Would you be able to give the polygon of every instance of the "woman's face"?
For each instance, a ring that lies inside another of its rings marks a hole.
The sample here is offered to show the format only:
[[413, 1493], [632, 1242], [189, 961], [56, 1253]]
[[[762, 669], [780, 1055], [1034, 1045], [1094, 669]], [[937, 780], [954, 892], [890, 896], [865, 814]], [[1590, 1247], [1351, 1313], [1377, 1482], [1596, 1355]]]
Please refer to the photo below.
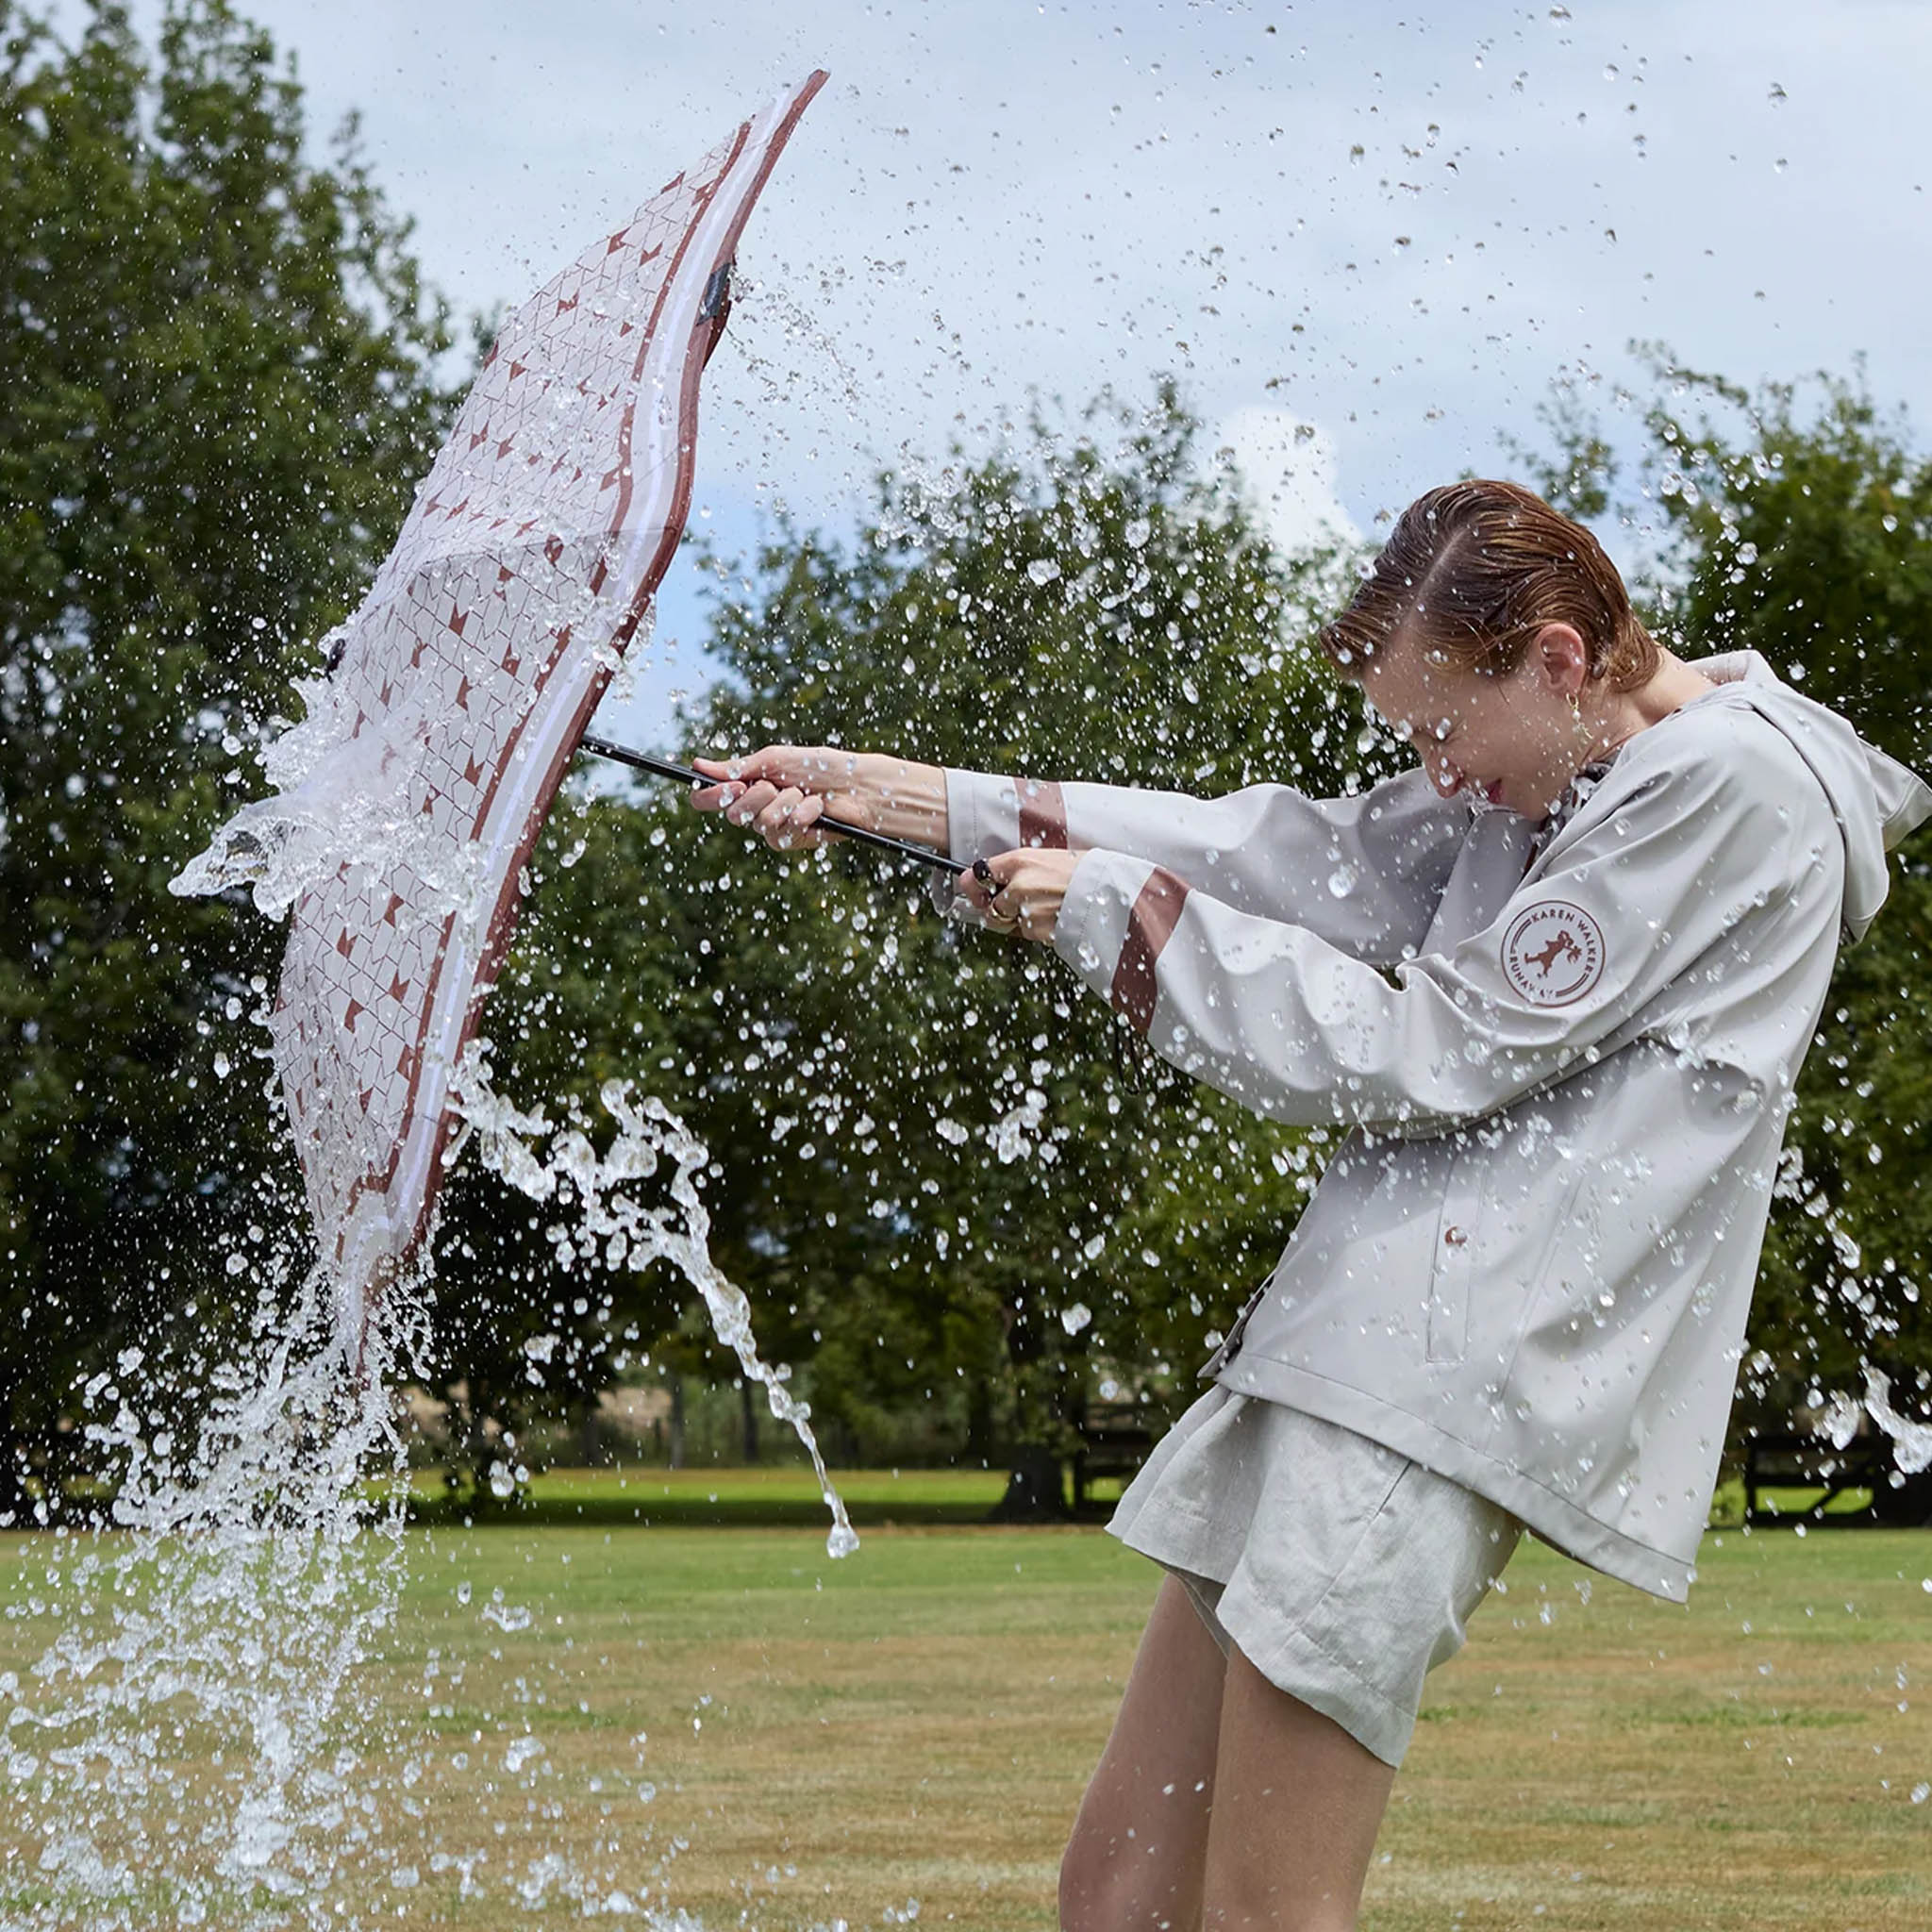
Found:
[[1502, 678], [1461, 670], [1438, 648], [1420, 643], [1406, 628], [1366, 660], [1362, 682], [1371, 708], [1397, 736], [1410, 742], [1441, 796], [1476, 795], [1531, 817], [1542, 817], [1568, 785], [1590, 751], [1590, 733], [1578, 727], [1571, 704], [1585, 683], [1588, 657], [1580, 635], [1568, 625], [1551, 624], [1533, 639], [1515, 673]]

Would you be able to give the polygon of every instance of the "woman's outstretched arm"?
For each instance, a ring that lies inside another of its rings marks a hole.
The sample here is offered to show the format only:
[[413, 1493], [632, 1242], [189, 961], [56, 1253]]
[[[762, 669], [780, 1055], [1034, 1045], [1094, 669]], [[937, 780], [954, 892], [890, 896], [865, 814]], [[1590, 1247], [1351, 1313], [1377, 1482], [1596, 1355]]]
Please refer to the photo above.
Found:
[[746, 824], [777, 849], [810, 849], [841, 836], [824, 822], [841, 819], [898, 838], [947, 850], [949, 834], [946, 777], [942, 768], [881, 754], [856, 752], [834, 746], [767, 745], [746, 755], [725, 758], [694, 758], [691, 767], [714, 782], [691, 790], [689, 802], [700, 811], [722, 811], [732, 823]]
[[[1419, 767], [1348, 798], [1315, 799], [1283, 784], [1262, 783], [1208, 800], [1174, 791], [1079, 781], [1043, 781], [944, 768], [951, 856], [963, 863], [1018, 848], [1105, 849], [1147, 860], [1238, 910], [1303, 926], [1357, 959], [1391, 965], [1421, 947], [1473, 819], [1469, 801], [1441, 797]], [[944, 907], [941, 881], [934, 881], [934, 900]]]
[[[1469, 802], [1440, 797], [1422, 769], [1409, 770], [1350, 798], [1315, 799], [1281, 784], [1263, 783], [1209, 800], [1156, 789], [1002, 776], [830, 747], [772, 745], [733, 759], [695, 759], [694, 767], [719, 782], [692, 791], [691, 804], [753, 828], [780, 849], [811, 847], [838, 835], [824, 828], [826, 818], [841, 818], [942, 849], [960, 865], [1015, 849], [1109, 850], [1158, 864], [1236, 909], [1299, 925], [1359, 960], [1392, 965], [1421, 947], [1473, 819]], [[957, 908], [949, 880], [935, 875], [930, 894], [941, 912]]]

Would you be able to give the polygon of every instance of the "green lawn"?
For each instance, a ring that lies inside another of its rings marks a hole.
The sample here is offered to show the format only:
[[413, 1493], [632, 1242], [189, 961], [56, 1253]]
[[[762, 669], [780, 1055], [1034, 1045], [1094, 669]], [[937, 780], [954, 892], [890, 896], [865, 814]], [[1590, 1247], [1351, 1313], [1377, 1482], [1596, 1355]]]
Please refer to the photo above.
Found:
[[[827, 1509], [808, 1466], [679, 1470], [643, 1466], [625, 1469], [555, 1469], [537, 1474], [497, 1518], [529, 1524], [645, 1527], [811, 1527], [827, 1523]], [[832, 1480], [855, 1525], [966, 1524], [982, 1522], [1006, 1491], [1005, 1471], [908, 1470], [835, 1471]], [[411, 1516], [425, 1526], [458, 1527], [475, 1511], [474, 1502], [450, 1499], [434, 1474], [418, 1474], [412, 1487]]]
[[[498, 1928], [576, 1920], [573, 1883], [691, 1912], [708, 1928], [900, 1924], [909, 1900], [923, 1924], [1048, 1928], [1058, 1847], [1107, 1726], [1156, 1582], [1151, 1569], [1093, 1529], [874, 1528], [850, 1561], [827, 1561], [821, 1530], [641, 1528], [589, 1524], [412, 1529], [399, 1621], [356, 1685], [393, 1776], [369, 1851], [351, 1854], [335, 1922]], [[1912, 1792], [1931, 1784], [1932, 1537], [1919, 1532], [1711, 1534], [1690, 1607], [1662, 1606], [1529, 1544], [1474, 1623], [1468, 1650], [1435, 1674], [1370, 1881], [1368, 1932], [1875, 1932], [1932, 1926], [1932, 1805]], [[0, 1541], [0, 1671], [28, 1666], [47, 1630], [27, 1609], [47, 1545]], [[845, 1486], [891, 1504], [981, 1500], [947, 1487], [984, 1478], [879, 1476]], [[563, 1861], [536, 1904], [517, 1895], [554, 1854]], [[740, 1491], [737, 1474], [700, 1479], [724, 1496]], [[400, 1859], [420, 1881], [399, 1891], [388, 1876]]]
[[[673, 1470], [641, 1464], [625, 1468], [546, 1470], [536, 1474], [509, 1506], [491, 1506], [494, 1518], [532, 1524], [587, 1524], [653, 1527], [810, 1527], [824, 1521], [825, 1511], [815, 1478], [806, 1466]], [[981, 1523], [1005, 1492], [1007, 1474], [999, 1470], [908, 1469], [833, 1472], [833, 1481], [855, 1524], [897, 1525]], [[416, 1522], [454, 1527], [475, 1513], [475, 1504], [450, 1497], [436, 1475], [424, 1472], [413, 1479], [411, 1511]], [[1741, 1524], [1744, 1493], [1740, 1479], [1721, 1484], [1713, 1499], [1710, 1520], [1720, 1529]], [[1811, 1488], [1765, 1490], [1761, 1499], [1786, 1517], [1801, 1516], [1825, 1491]], [[1868, 1507], [1871, 1492], [1854, 1489], [1833, 1501], [1828, 1514], [1848, 1515]], [[1123, 1485], [1103, 1478], [1093, 1491], [1100, 1504], [1111, 1504]]]

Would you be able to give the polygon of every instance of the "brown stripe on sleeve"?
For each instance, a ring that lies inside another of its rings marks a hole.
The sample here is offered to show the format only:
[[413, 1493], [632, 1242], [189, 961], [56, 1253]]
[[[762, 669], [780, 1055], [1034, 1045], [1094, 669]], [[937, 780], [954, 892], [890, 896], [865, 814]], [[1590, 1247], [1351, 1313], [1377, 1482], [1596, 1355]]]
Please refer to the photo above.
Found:
[[1145, 1037], [1151, 1025], [1157, 996], [1156, 962], [1178, 922], [1190, 886], [1165, 868], [1157, 867], [1150, 874], [1130, 910], [1127, 933], [1108, 994], [1113, 1010], [1124, 1013], [1137, 1031]]
[[1019, 831], [1021, 846], [1034, 846], [1068, 850], [1066, 810], [1060, 784], [1053, 781], [1034, 782], [1021, 776], [1016, 782], [1019, 799]]

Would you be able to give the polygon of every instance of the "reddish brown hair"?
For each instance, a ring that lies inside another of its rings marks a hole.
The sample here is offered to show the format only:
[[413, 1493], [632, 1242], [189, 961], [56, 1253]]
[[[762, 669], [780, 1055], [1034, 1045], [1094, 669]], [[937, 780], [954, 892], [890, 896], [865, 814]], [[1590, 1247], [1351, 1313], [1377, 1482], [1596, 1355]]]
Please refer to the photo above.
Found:
[[1592, 534], [1527, 490], [1507, 481], [1471, 480], [1433, 489], [1405, 510], [1347, 609], [1322, 629], [1318, 640], [1324, 653], [1351, 678], [1406, 625], [1466, 671], [1503, 676], [1516, 671], [1533, 636], [1545, 625], [1563, 622], [1577, 630], [1588, 651], [1589, 674], [1618, 691], [1635, 690], [1656, 673], [1659, 647], [1635, 615], [1623, 579]]

